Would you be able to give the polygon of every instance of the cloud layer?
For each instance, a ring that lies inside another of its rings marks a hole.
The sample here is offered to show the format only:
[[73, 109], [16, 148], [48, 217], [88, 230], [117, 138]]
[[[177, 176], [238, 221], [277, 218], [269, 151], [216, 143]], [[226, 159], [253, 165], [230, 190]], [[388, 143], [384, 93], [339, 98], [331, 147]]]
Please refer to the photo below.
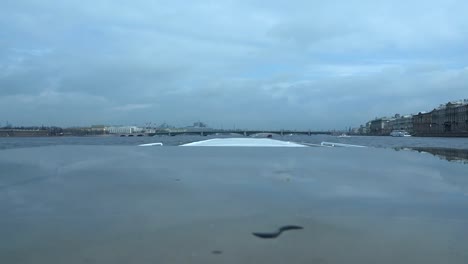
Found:
[[102, 1], [96, 3], [25, 0], [3, 2], [0, 14], [0, 122], [9, 121], [16, 124], [85, 125], [100, 123], [109, 124], [137, 124], [166, 121], [179, 126], [201, 119], [213, 126], [260, 128], [332, 129], [358, 125], [375, 116], [417, 112], [454, 99], [467, 98], [468, 84], [468, 3], [463, 1], [322, 1], [221, 1]]

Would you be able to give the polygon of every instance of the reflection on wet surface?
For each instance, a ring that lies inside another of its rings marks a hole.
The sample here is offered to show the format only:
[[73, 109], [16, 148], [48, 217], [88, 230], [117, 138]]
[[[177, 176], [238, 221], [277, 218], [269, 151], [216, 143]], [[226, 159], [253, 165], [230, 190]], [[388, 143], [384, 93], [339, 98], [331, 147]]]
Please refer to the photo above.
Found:
[[[468, 263], [468, 185], [466, 164], [446, 162], [435, 157], [414, 152], [379, 149], [315, 148], [286, 149], [282, 148], [143, 148], [127, 146], [58, 146], [0, 150], [0, 253], [0, 263], [73, 263], [348, 263]], [[270, 232], [286, 225], [296, 225], [304, 229], [288, 231], [273, 239], [260, 239], [251, 232]]]
[[468, 149], [462, 149], [440, 148], [418, 147], [405, 147], [403, 148], [395, 148], [395, 150], [411, 150], [419, 152], [428, 153], [429, 153], [440, 158], [448, 161], [457, 162], [461, 162], [467, 164], [468, 162]]

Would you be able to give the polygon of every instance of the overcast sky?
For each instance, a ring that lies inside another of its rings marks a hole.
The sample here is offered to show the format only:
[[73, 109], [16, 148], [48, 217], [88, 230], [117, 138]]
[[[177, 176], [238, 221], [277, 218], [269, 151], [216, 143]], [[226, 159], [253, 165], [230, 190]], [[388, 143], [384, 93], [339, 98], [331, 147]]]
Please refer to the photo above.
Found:
[[3, 0], [0, 9], [0, 126], [7, 121], [16, 125], [48, 125], [137, 124], [166, 122], [176, 125], [188, 125], [200, 119], [213, 127], [328, 129], [357, 126], [376, 116], [413, 113], [434, 108], [441, 103], [468, 97], [468, 0], [384, 1], [310, 1], [262, 1], [258, 0], [220, 1], [193, 1], [117, 0], [91, 1]]

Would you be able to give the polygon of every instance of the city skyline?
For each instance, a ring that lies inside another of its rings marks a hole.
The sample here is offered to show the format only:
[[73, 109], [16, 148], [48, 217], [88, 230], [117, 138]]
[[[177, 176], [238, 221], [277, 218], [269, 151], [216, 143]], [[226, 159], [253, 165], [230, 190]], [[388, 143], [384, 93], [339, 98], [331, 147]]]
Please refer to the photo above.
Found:
[[79, 1], [54, 2], [25, 0], [3, 3], [0, 15], [0, 121], [21, 125], [87, 126], [94, 124], [138, 124], [167, 121], [178, 127], [202, 120], [214, 127], [231, 127], [277, 129], [285, 128], [326, 130], [357, 126], [375, 117], [426, 111], [439, 104], [466, 97], [468, 88], [468, 20], [465, 13], [468, 8], [468, 2], [459, 0], [447, 1], [345, 1], [341, 2], [301, 1], [270, 1], [267, 5], [259, 1], [202, 1], [190, 3], [183, 1], [162, 2], [146, 0], [133, 1], [128, 3], [106, 0], [95, 3]]
[[[100, 126], [113, 127], [134, 126], [144, 128], [176, 128], [203, 127], [217, 129], [235, 130], [237, 129], [242, 130], [272, 129], [270, 128], [248, 127], [239, 127], [234, 123], [225, 127], [221, 124], [210, 125], [198, 119], [198, 120], [190, 124], [176, 125], [170, 122], [165, 121], [159, 122], [146, 122], [139, 124], [134, 123], [132, 124], [115, 124], [107, 123], [82, 125], [82, 126], [77, 125], [65, 126], [65, 127], [87, 127]], [[430, 107], [417, 113], [401, 113], [389, 114], [372, 118], [365, 122], [365, 123], [370, 125], [371, 121], [384, 119], [393, 120], [403, 118], [410, 119], [414, 116], [429, 113], [438, 109], [446, 107], [446, 104], [453, 104], [468, 105], [468, 99], [460, 99], [458, 100], [453, 100], [446, 103], [441, 103], [436, 106]], [[36, 125], [38, 124], [16, 125], [8, 121], [2, 122], [0, 119], [0, 128], [15, 127], [61, 127], [56, 125], [46, 124]], [[361, 129], [366, 126], [362, 124], [354, 124], [351, 126], [338, 127], [323, 129], [316, 129], [323, 131], [348, 131]], [[276, 130], [297, 130], [297, 128], [291, 127], [282, 127]], [[306, 129], [314, 129], [312, 126]]]

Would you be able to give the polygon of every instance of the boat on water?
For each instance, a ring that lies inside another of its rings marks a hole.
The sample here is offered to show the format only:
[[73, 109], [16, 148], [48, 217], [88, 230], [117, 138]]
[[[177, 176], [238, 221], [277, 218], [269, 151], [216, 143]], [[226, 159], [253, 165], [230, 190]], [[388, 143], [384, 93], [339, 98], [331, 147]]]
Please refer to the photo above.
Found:
[[411, 137], [411, 136], [407, 131], [401, 130], [395, 130], [390, 133], [390, 136], [395, 137]]
[[349, 138], [352, 137], [344, 133], [340, 135], [339, 134], [338, 138]]

